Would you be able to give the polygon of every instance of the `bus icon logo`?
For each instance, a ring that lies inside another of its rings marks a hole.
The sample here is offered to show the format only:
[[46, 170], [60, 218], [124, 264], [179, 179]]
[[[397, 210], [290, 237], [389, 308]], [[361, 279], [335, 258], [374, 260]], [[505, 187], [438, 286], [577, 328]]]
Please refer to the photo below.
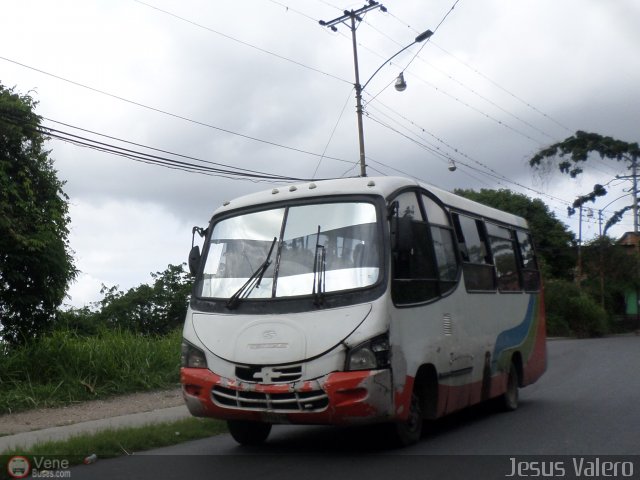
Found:
[[269, 339], [273, 338], [277, 336], [277, 332], [274, 330], [265, 330], [262, 334], [263, 338], [268, 339]]
[[29, 461], [26, 457], [22, 456], [14, 456], [9, 459], [7, 466], [7, 471], [11, 478], [21, 479], [26, 477], [29, 475], [31, 468]]

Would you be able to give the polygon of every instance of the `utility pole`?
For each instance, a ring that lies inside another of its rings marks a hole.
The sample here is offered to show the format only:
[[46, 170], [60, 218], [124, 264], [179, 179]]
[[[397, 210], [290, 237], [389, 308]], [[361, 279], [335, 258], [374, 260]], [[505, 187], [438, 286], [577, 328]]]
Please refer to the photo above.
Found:
[[584, 206], [580, 205], [579, 210], [579, 229], [578, 248], [577, 255], [578, 253], [577, 266], [577, 270], [576, 281], [578, 289], [581, 289], [582, 269], [582, 223], [583, 207]]
[[634, 226], [634, 233], [637, 238], [638, 232], [638, 187], [637, 183], [638, 178], [637, 171], [637, 163], [638, 158], [634, 155], [632, 159], [632, 180], [633, 188], [632, 186], [633, 204]]
[[369, 0], [369, 4], [362, 7], [356, 10], [345, 10], [343, 15], [328, 22], [320, 20], [318, 24], [331, 28], [332, 31], [337, 31], [336, 24], [343, 23], [344, 25], [346, 20], [350, 20], [349, 27], [351, 31], [353, 48], [353, 52], [355, 76], [356, 106], [358, 126], [359, 150], [360, 176], [366, 178], [366, 166], [364, 142], [362, 96], [362, 87], [360, 83], [359, 74], [356, 32], [356, 21], [361, 22], [362, 18], [361, 15], [371, 10], [378, 8], [385, 13], [387, 10], [385, 6], [373, 0]]
[[[387, 10], [385, 6], [373, 0], [369, 0], [369, 3], [357, 10], [345, 11], [343, 15], [328, 22], [320, 20], [318, 24], [331, 28], [332, 31], [337, 31], [337, 24], [342, 23], [346, 25], [346, 20], [350, 20], [348, 26], [351, 30], [353, 51], [355, 78], [356, 107], [358, 126], [360, 177], [366, 177], [366, 162], [364, 141], [363, 122], [362, 92], [377, 73], [388, 63], [398, 55], [413, 45], [424, 41], [430, 38], [433, 33], [431, 30], [427, 30], [415, 37], [414, 41], [409, 44], [394, 54], [383, 63], [379, 67], [363, 85], [360, 82], [356, 35], [356, 21], [361, 22], [362, 18], [360, 15], [374, 9], [378, 8], [385, 13]], [[407, 88], [402, 71], [396, 79], [395, 88], [398, 91], [403, 91]], [[452, 167], [450, 164], [449, 170], [455, 170], [455, 163]]]

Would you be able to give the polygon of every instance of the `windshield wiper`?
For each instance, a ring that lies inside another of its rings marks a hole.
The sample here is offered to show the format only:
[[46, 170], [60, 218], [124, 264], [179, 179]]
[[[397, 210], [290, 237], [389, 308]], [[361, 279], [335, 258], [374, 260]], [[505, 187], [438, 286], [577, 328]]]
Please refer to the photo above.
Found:
[[271, 256], [275, 245], [277, 241], [277, 237], [274, 237], [266, 258], [262, 264], [255, 270], [249, 278], [229, 299], [226, 304], [227, 309], [235, 309], [243, 298], [247, 298], [253, 290], [254, 288], [258, 288], [266, 271], [271, 264]]
[[[317, 234], [317, 239], [315, 249], [313, 271], [313, 284], [312, 293], [314, 296], [314, 305], [321, 305], [324, 301], [324, 297], [326, 274], [326, 251], [325, 246], [320, 244], [320, 235], [321, 227], [319, 224]], [[317, 292], [316, 289], [316, 284], [317, 286]]]

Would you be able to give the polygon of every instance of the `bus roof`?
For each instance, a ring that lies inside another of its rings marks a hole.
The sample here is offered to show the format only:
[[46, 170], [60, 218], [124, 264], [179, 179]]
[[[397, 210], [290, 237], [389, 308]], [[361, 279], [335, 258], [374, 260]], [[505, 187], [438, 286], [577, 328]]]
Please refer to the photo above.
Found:
[[478, 216], [527, 229], [527, 223], [523, 218], [473, 201], [431, 185], [408, 178], [395, 176], [385, 176], [383, 177], [356, 177], [315, 181], [279, 187], [239, 197], [231, 201], [227, 201], [214, 212], [214, 216], [226, 212], [242, 208], [261, 205], [289, 200], [336, 195], [355, 194], [377, 195], [386, 199], [395, 192], [403, 188], [414, 186], [422, 187], [434, 195], [450, 208], [471, 213]]

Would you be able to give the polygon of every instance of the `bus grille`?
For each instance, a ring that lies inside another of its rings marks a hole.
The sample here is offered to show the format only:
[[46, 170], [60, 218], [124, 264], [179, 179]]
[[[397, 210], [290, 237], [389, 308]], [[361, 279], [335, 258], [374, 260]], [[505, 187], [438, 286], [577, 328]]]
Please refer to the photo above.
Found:
[[212, 393], [213, 402], [217, 405], [224, 407], [228, 407], [249, 410], [256, 410], [278, 412], [310, 412], [323, 410], [327, 407], [329, 402], [328, 397], [325, 392], [321, 390], [300, 392], [269, 393], [253, 391], [237, 390], [219, 386], [214, 386]]
[[238, 365], [236, 368], [236, 377], [241, 380], [247, 382], [255, 382], [264, 384], [285, 383], [294, 382], [298, 380], [302, 377], [302, 365], [272, 367], [266, 366], [242, 366]]

